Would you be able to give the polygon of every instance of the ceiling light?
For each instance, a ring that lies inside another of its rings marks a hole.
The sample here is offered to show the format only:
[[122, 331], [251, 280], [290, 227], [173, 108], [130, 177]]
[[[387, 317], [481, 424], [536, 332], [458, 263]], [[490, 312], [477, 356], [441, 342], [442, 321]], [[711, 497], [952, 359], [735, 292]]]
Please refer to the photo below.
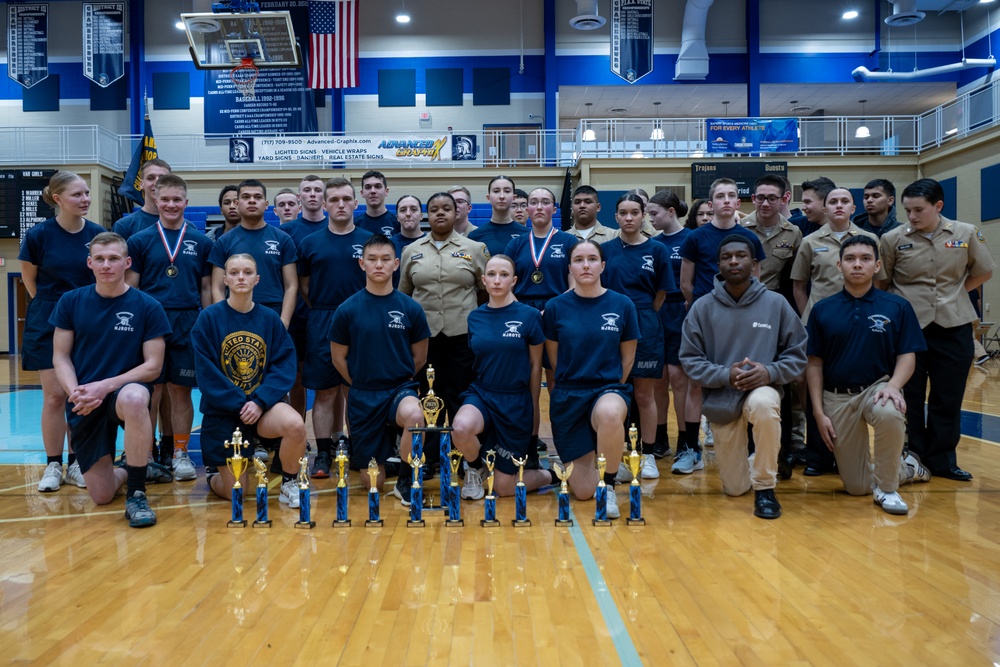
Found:
[[843, 13], [842, 19], [847, 20], [855, 19], [859, 16], [859, 12], [855, 10], [850, 10]]
[[664, 140], [664, 132], [660, 126], [659, 117], [659, 106], [662, 103], [658, 101], [653, 103], [656, 110], [656, 120], [654, 123], [654, 128], [651, 134], [650, 139], [654, 141]]
[[957, 128], [953, 128], [951, 129], [946, 131], [945, 134], [947, 136], [957, 134], [958, 130]]
[[[862, 124], [856, 129], [855, 136], [856, 139], [868, 139], [871, 135], [870, 129], [864, 124], [864, 120], [862, 120]], [[862, 118], [865, 116], [864, 105], [868, 100], [859, 100], [859, 102], [862, 106]]]
[[630, 157], [633, 158], [642, 158], [645, 156], [644, 155], [640, 149], [640, 145], [636, 143], [636, 150], [632, 153]]
[[405, 0], [401, 0], [401, 8], [399, 12], [395, 18], [396, 22], [401, 24], [405, 24], [409, 23], [411, 19], [410, 16], [405, 9]]
[[596, 141], [596, 133], [593, 128], [589, 126], [589, 122], [592, 117], [592, 109], [593, 103], [589, 102], [584, 103], [588, 110], [588, 126], [583, 133], [582, 138], [583, 141]]
[[179, 30], [184, 30], [185, 28], [183, 21], [179, 21], [175, 23], [175, 28]]

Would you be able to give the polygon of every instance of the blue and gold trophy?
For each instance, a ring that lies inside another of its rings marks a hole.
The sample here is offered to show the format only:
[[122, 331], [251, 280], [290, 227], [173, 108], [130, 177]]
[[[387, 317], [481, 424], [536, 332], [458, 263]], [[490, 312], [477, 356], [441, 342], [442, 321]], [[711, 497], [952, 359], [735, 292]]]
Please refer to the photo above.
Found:
[[425, 426], [409, 428], [412, 434], [412, 447], [413, 457], [421, 459], [421, 466], [427, 462], [424, 454], [425, 434], [434, 433], [439, 434], [440, 450], [440, 505], [434, 505], [432, 498], [424, 499], [423, 488], [423, 474], [422, 469], [419, 482], [421, 503], [424, 510], [447, 510], [447, 500], [449, 491], [451, 474], [447, 462], [451, 448], [451, 433], [453, 429], [446, 422], [444, 426], [437, 425], [440, 414], [445, 407], [442, 399], [436, 395], [433, 387], [435, 379], [435, 372], [433, 366], [428, 366], [426, 372], [428, 387], [427, 394], [419, 400], [425, 421]]
[[315, 527], [315, 522], [311, 520], [311, 501], [310, 484], [308, 472], [308, 458], [304, 456], [299, 460], [300, 466], [300, 470], [298, 474], [299, 498], [299, 520], [293, 526], [298, 529], [311, 529]]
[[344, 447], [340, 446], [337, 451], [335, 459], [338, 467], [338, 481], [336, 489], [336, 517], [333, 523], [333, 527], [351, 527], [351, 521], [348, 517], [348, 504], [347, 465], [349, 458]]
[[636, 427], [633, 423], [629, 430], [629, 437], [631, 445], [631, 450], [628, 456], [628, 467], [632, 474], [632, 480], [630, 486], [630, 505], [629, 516], [626, 521], [627, 525], [634, 525], [643, 526], [646, 524], [645, 520], [641, 515], [641, 491], [640, 480], [641, 456], [637, 450], [638, 432]]
[[607, 488], [604, 480], [607, 464], [606, 459], [603, 454], [599, 454], [597, 461], [598, 473], [598, 480], [595, 492], [595, 517], [592, 522], [594, 526], [604, 527], [611, 526], [612, 522], [608, 519], [607, 512]]
[[494, 470], [496, 455], [495, 450], [487, 450], [485, 457], [485, 462], [488, 472], [486, 480], [487, 491], [484, 501], [484, 519], [480, 522], [482, 527], [499, 527], [500, 523], [496, 518], [496, 497], [493, 492], [494, 478]]
[[408, 528], [425, 527], [425, 522], [422, 517], [423, 504], [422, 471], [422, 467], [426, 461], [426, 456], [421, 452], [417, 452], [415, 448], [413, 453], [408, 456], [408, 462], [412, 468], [412, 481], [410, 493], [410, 518], [406, 524]]
[[524, 467], [528, 460], [527, 456], [520, 459], [512, 458], [510, 459], [518, 468], [518, 481], [515, 485], [515, 517], [512, 521], [512, 525], [516, 528], [531, 526], [531, 522], [526, 515], [526, 506], [527, 490], [523, 480]]
[[[464, 527], [464, 521], [461, 517], [461, 500], [460, 491], [458, 483], [458, 471], [463, 455], [459, 450], [453, 450], [448, 453], [448, 459], [442, 459], [442, 463], [446, 460], [450, 463], [450, 484], [447, 491], [448, 518], [446, 522], [446, 527]], [[442, 471], [445, 466], [442, 464]]]
[[556, 527], [572, 527], [574, 523], [570, 516], [570, 500], [569, 495], [568, 480], [574, 468], [574, 462], [564, 468], [558, 463], [553, 463], [553, 469], [557, 477], [560, 481], [560, 488], [558, 496], [558, 517], [555, 521]]
[[243, 489], [240, 479], [246, 471], [249, 464], [249, 459], [243, 457], [241, 452], [242, 448], [248, 446], [243, 440], [241, 431], [237, 428], [233, 433], [231, 441], [227, 440], [224, 444], [224, 448], [232, 448], [234, 455], [226, 459], [227, 466], [235, 478], [231, 493], [231, 520], [227, 523], [227, 527], [244, 527], [248, 524], [243, 515]]
[[377, 483], [379, 472], [379, 465], [373, 456], [368, 466], [368, 472], [371, 486], [368, 493], [369, 518], [365, 523], [365, 527], [383, 527], [383, 521], [380, 517], [380, 497]]
[[266, 476], [267, 468], [265, 464], [258, 458], [252, 458], [253, 463], [257, 479], [256, 494], [256, 518], [252, 525], [256, 528], [259, 527], [271, 527], [272, 522], [269, 518], [268, 497], [268, 480]]

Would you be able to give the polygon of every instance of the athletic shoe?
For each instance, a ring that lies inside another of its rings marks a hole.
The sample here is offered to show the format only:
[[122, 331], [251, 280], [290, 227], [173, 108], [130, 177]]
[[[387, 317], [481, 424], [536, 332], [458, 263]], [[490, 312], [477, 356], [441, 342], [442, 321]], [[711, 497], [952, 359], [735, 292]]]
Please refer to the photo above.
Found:
[[912, 452], [906, 452], [903, 461], [906, 465], [912, 474], [909, 477], [908, 481], [914, 482], [928, 482], [931, 478], [931, 473], [922, 463], [917, 455]]
[[64, 482], [69, 484], [73, 484], [80, 488], [86, 488], [87, 486], [78, 462], [75, 461], [67, 467]]
[[984, 364], [988, 361], [989, 361], [990, 357], [988, 354], [986, 354], [979, 357], [975, 360], [975, 364], [976, 366], [980, 366]]
[[61, 462], [50, 462], [47, 466], [38, 485], [38, 492], [52, 492], [57, 491], [64, 482], [63, 475], [63, 467]]
[[908, 512], [908, 506], [896, 491], [887, 493], [875, 487], [873, 491], [873, 499], [874, 503], [882, 508], [886, 513], [896, 515], [906, 515]]
[[659, 441], [657, 441], [653, 447], [653, 456], [658, 459], [662, 459], [671, 455], [672, 451], [668, 443]]
[[192, 462], [187, 451], [176, 450], [173, 455], [172, 464], [174, 479], [180, 481], [188, 481], [195, 480], [197, 475], [195, 467]]
[[290, 509], [298, 509], [300, 506], [299, 487], [295, 479], [291, 479], [282, 483], [280, 489], [279, 502], [287, 504]]
[[147, 462], [147, 469], [146, 482], [152, 484], [169, 483], [173, 481], [173, 474], [168, 468], [154, 461]]
[[219, 470], [216, 466], [212, 466], [206, 465], [205, 468], [205, 473], [206, 481], [210, 483], [211, 479], [215, 476], [219, 474]]
[[630, 470], [624, 462], [621, 462], [617, 471], [615, 479], [615, 484], [623, 484], [630, 483], [633, 477]]
[[310, 474], [311, 478], [322, 479], [329, 478], [331, 474], [331, 454], [328, 452], [321, 452], [316, 455]]
[[261, 462], [266, 463], [269, 461], [269, 451], [260, 444], [256, 444], [254, 448], [253, 458], [261, 460]]
[[704, 444], [708, 447], [714, 447], [714, 435], [710, 423], [703, 416], [702, 421], [702, 425], [705, 435]]
[[400, 485], [400, 479], [397, 479], [397, 483], [393, 487], [391, 493], [400, 500], [403, 507], [410, 507], [411, 503], [410, 494], [410, 486], [407, 484]]
[[461, 493], [461, 498], [469, 500], [480, 500], [485, 494], [482, 483], [481, 474], [479, 470], [471, 467], [465, 462], [465, 478], [463, 487]]
[[643, 479], [654, 479], [659, 478], [660, 474], [653, 455], [651, 454], [644, 454], [642, 457], [640, 474]]
[[672, 466], [671, 470], [672, 474], [690, 474], [695, 471], [704, 469], [704, 462], [701, 453], [691, 449], [685, 449], [679, 456]]
[[129, 526], [138, 528], [151, 526], [156, 524], [156, 515], [150, 507], [145, 492], [141, 491], [135, 491], [132, 496], [126, 499], [125, 517], [129, 520]]
[[620, 514], [616, 492], [614, 486], [607, 486], [606, 499], [607, 517], [610, 519], [616, 519], [620, 518]]

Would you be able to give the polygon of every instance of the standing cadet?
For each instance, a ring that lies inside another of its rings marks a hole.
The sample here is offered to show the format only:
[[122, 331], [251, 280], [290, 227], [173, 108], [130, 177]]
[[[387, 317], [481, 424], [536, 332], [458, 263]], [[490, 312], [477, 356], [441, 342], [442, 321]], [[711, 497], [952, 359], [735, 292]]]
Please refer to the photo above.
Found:
[[366, 211], [356, 216], [355, 223], [358, 227], [372, 233], [380, 233], [388, 238], [399, 231], [399, 224], [395, 215], [386, 209], [385, 200], [389, 190], [385, 176], [380, 172], [371, 169], [362, 176], [362, 195], [366, 203]]
[[792, 296], [788, 277], [793, 260], [802, 239], [801, 231], [780, 215], [780, 207], [789, 200], [790, 194], [785, 188], [784, 181], [780, 176], [766, 175], [755, 181], [753, 199], [756, 209], [742, 221], [742, 225], [757, 235], [767, 256], [760, 264], [760, 280], [768, 289]]
[[[407, 246], [425, 236], [425, 234], [421, 229], [421, 225], [423, 214], [421, 201], [413, 195], [405, 195], [397, 201], [396, 208], [397, 215], [400, 225], [400, 232], [393, 235], [390, 239], [396, 249], [397, 259], [401, 259], [403, 251]], [[393, 284], [394, 288], [398, 287], [400, 276], [399, 268], [393, 273]], [[457, 192], [457, 196], [464, 196], [461, 192]], [[455, 203], [461, 208], [457, 198]]]
[[[977, 318], [967, 293], [989, 280], [996, 265], [981, 231], [973, 225], [948, 219], [941, 215], [944, 195], [941, 185], [933, 179], [921, 179], [907, 186], [902, 193], [902, 201], [909, 222], [882, 236], [881, 245], [888, 291], [906, 298], [915, 309], [928, 349], [917, 354], [914, 374], [904, 388], [904, 396], [909, 407], [906, 415], [909, 448], [920, 457], [934, 475], [958, 481], [971, 481], [972, 475], [957, 464], [956, 448], [961, 435], [961, 408], [969, 369], [973, 358], [972, 321]], [[930, 385], [926, 416], [923, 407], [929, 381]]]
[[598, 190], [588, 185], [580, 185], [574, 191], [572, 197], [572, 212], [573, 226], [567, 231], [578, 238], [592, 240], [597, 244], [601, 244], [618, 236], [619, 230], [610, 228], [603, 225], [597, 220], [597, 215], [601, 209]]
[[218, 201], [221, 215], [223, 216], [223, 224], [206, 231], [206, 236], [214, 242], [218, 240], [225, 233], [230, 231], [239, 225], [241, 219], [238, 206], [238, 187], [234, 184], [223, 186], [220, 192]]
[[490, 255], [503, 253], [508, 244], [512, 239], [525, 233], [525, 227], [514, 222], [511, 213], [511, 206], [513, 201], [515, 185], [513, 180], [506, 176], [500, 175], [492, 178], [488, 184], [488, 200], [491, 206], [491, 216], [488, 222], [469, 233], [468, 238], [486, 245]]
[[112, 230], [127, 240], [133, 235], [156, 224], [159, 216], [155, 199], [155, 189], [157, 181], [161, 176], [171, 173], [171, 169], [168, 163], [158, 158], [154, 158], [144, 163], [140, 170], [140, 187], [143, 197], [143, 204], [141, 208], [115, 222]]
[[789, 221], [799, 227], [804, 238], [818, 230], [827, 222], [825, 204], [826, 197], [836, 186], [830, 178], [820, 177], [810, 181], [806, 181], [801, 184], [802, 194], [801, 208], [797, 214], [793, 214]]
[[866, 184], [863, 193], [863, 199], [865, 212], [856, 216], [853, 222], [863, 230], [874, 234], [879, 238], [899, 225], [896, 217], [895, 200], [895, 187], [891, 181], [884, 179], [874, 179]]
[[[446, 190], [455, 199], [457, 208], [456, 222], [454, 227], [457, 232], [466, 237], [478, 227], [469, 221], [469, 215], [472, 209], [471, 194], [469, 190], [463, 186], [452, 186]], [[398, 203], [397, 205], [397, 217], [399, 216]]]
[[298, 218], [301, 212], [301, 207], [298, 195], [295, 191], [290, 188], [283, 188], [276, 193], [273, 200], [272, 207], [279, 221], [279, 224], [283, 226]]
[[529, 219], [528, 208], [528, 193], [520, 189], [515, 189], [513, 200], [511, 206], [511, 214], [513, 221], [527, 228]]

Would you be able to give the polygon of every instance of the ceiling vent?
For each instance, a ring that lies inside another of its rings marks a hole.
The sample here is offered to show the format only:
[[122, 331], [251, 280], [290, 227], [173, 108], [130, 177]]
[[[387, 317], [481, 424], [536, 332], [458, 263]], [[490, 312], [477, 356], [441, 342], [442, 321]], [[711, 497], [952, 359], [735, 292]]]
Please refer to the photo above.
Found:
[[917, 0], [893, 0], [893, 13], [885, 18], [883, 22], [892, 27], [900, 27], [912, 25], [921, 21], [925, 18], [925, 13], [916, 9]]
[[570, 26], [578, 30], [595, 30], [605, 25], [606, 19], [598, 14], [598, 0], [576, 0], [577, 10], [577, 15], [571, 18], [569, 21]]

